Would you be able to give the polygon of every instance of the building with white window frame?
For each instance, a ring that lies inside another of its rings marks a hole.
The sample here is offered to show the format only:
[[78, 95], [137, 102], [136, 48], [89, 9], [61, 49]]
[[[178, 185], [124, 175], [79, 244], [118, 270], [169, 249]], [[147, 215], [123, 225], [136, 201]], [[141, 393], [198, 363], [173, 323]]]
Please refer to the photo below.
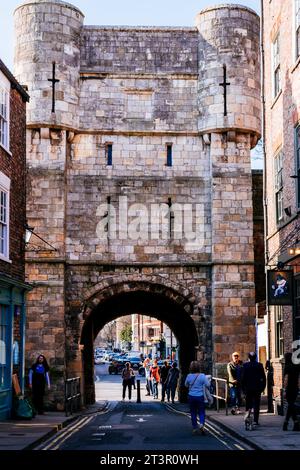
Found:
[[300, 182], [300, 14], [300, 0], [263, 0], [263, 63], [264, 127], [263, 131], [265, 146], [265, 192], [264, 196], [265, 218], [266, 265], [268, 270], [287, 270], [293, 273], [292, 285], [288, 286], [293, 292], [291, 305], [276, 305], [267, 299], [265, 322], [269, 333], [267, 343], [268, 356], [274, 369], [274, 389], [273, 394], [276, 402], [282, 404], [282, 395], [284, 368], [284, 353], [295, 351], [300, 345]]
[[24, 389], [25, 323], [25, 296], [30, 287], [25, 282], [25, 244], [24, 240], [26, 217], [25, 207], [26, 143], [25, 139], [26, 119], [26, 103], [29, 99], [28, 95], [0, 59], [0, 420], [11, 417], [13, 413], [13, 406], [14, 392], [12, 384], [12, 375], [16, 374], [22, 393]]

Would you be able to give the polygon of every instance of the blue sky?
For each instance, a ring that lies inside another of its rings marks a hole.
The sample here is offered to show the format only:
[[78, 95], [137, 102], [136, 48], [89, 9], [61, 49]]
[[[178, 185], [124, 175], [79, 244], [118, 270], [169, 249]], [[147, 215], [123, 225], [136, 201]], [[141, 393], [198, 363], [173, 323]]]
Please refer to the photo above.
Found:
[[[232, 1], [220, 0], [140, 0], [76, 0], [68, 1], [81, 9], [85, 16], [85, 25], [122, 25], [193, 26], [196, 14], [202, 9], [209, 5], [229, 3], [238, 3], [250, 7], [259, 13], [260, 9], [260, 0], [240, 0], [236, 2]], [[0, 15], [0, 57], [13, 72], [13, 12], [16, 7], [22, 3], [22, 0], [1, 0]]]

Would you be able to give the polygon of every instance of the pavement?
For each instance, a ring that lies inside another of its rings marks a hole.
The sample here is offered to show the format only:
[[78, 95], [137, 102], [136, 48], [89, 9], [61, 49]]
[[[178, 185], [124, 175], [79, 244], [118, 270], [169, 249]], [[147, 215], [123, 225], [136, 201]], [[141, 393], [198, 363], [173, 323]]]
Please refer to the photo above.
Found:
[[52, 436], [62, 429], [81, 417], [90, 414], [103, 411], [107, 406], [107, 402], [103, 401], [100, 401], [86, 409], [84, 409], [67, 417], [64, 412], [47, 412], [42, 415], [37, 415], [31, 420], [20, 420], [16, 419], [12, 420], [0, 421], [0, 451], [10, 451], [31, 450], [39, 444]]
[[[290, 423], [288, 431], [282, 431], [283, 417], [273, 414], [268, 414], [263, 408], [260, 417], [260, 425], [256, 427], [253, 431], [246, 431], [244, 425], [244, 414], [226, 416], [224, 408], [218, 412], [213, 409], [207, 409], [207, 420], [215, 424], [229, 434], [254, 448], [258, 450], [300, 450], [300, 432], [292, 432], [292, 423]], [[108, 401], [101, 400], [81, 411], [70, 416], [66, 417], [64, 412], [48, 412], [43, 415], [38, 415], [29, 421], [23, 420], [16, 420], [0, 421], [0, 450], [10, 451], [23, 450], [30, 450], [76, 420], [83, 416], [103, 411], [107, 408]], [[175, 404], [166, 404], [175, 411], [189, 414], [189, 409], [188, 405], [175, 402]], [[153, 397], [146, 397], [142, 393], [142, 401], [153, 401]], [[118, 391], [118, 398], [116, 395], [117, 400], [121, 399]]]
[[[300, 432], [292, 432], [293, 424], [290, 419], [288, 431], [283, 431], [282, 428], [284, 417], [282, 416], [267, 413], [267, 410], [262, 409], [260, 414], [259, 425], [255, 427], [252, 431], [246, 431], [244, 423], [244, 413], [243, 408], [241, 414], [237, 415], [233, 415], [229, 412], [227, 416], [224, 409], [218, 412], [213, 409], [207, 409], [206, 414], [207, 420], [218, 426], [227, 433], [252, 447], [257, 450], [300, 450]], [[176, 403], [170, 406], [179, 411], [188, 413], [189, 409], [187, 404]]]

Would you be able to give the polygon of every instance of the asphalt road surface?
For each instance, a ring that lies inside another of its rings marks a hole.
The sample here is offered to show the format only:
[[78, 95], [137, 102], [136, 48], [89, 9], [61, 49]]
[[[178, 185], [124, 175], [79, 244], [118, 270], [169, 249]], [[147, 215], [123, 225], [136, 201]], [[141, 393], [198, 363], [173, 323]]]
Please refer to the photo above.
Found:
[[107, 375], [107, 365], [95, 366], [95, 383], [97, 400], [107, 400], [108, 406], [104, 412], [98, 412], [80, 417], [77, 421], [57, 434], [39, 447], [40, 450], [54, 450], [91, 451], [96, 450], [100, 452], [115, 451], [133, 451], [137, 450], [148, 451], [167, 450], [171, 451], [228, 450], [242, 450], [247, 448], [242, 444], [208, 422], [205, 435], [193, 435], [189, 413], [174, 409], [171, 405], [161, 402], [145, 395], [145, 379], [141, 378], [141, 392], [142, 403], [136, 403], [136, 394], [134, 390], [132, 400], [121, 401], [121, 394], [122, 388], [120, 375]]

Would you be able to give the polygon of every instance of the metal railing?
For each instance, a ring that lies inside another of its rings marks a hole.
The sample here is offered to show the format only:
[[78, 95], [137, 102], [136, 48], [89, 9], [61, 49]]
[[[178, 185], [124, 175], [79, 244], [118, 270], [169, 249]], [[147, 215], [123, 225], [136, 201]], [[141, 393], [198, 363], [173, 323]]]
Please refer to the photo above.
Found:
[[74, 378], [66, 379], [65, 384], [65, 415], [68, 416], [69, 414], [73, 414], [74, 411], [78, 411], [81, 407], [81, 396], [80, 377], [76, 377]]
[[225, 402], [225, 405], [226, 415], [228, 415], [228, 381], [225, 379], [220, 378], [216, 377], [212, 377], [212, 383], [214, 391], [215, 392], [211, 394], [216, 400], [216, 406], [217, 412], [219, 412], [220, 406], [219, 401], [221, 400]]

